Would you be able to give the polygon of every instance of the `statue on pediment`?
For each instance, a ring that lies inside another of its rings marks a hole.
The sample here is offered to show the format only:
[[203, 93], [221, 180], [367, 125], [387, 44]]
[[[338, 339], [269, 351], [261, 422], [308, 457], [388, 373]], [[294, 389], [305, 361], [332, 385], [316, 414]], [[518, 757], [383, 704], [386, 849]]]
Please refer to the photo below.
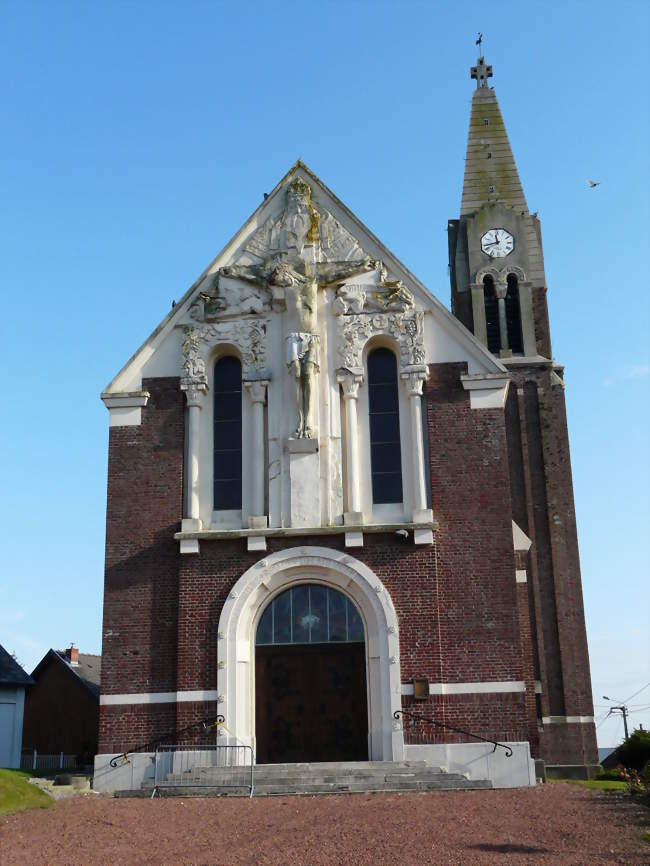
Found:
[[227, 268], [221, 268], [211, 279], [206, 289], [202, 290], [190, 308], [189, 314], [194, 320], [202, 322], [209, 322], [238, 315], [259, 314], [269, 311], [271, 307], [271, 294], [261, 281], [244, 287], [233, 283], [232, 279], [226, 278], [236, 276]]
[[334, 315], [355, 315], [361, 313], [387, 312], [404, 313], [414, 308], [414, 296], [404, 285], [402, 280], [387, 280], [387, 270], [383, 262], [379, 262], [375, 264], [378, 272], [378, 285], [366, 284], [343, 284], [339, 286], [333, 304]]
[[314, 261], [327, 262], [360, 261], [367, 257], [358, 242], [331, 213], [317, 210], [313, 202], [309, 184], [298, 176], [287, 187], [285, 208], [279, 216], [270, 218], [256, 230], [245, 246], [246, 252], [258, 259], [263, 261], [275, 253], [282, 253], [291, 258], [309, 258]]
[[285, 207], [280, 215], [268, 219], [252, 236], [245, 246], [243, 258], [218, 270], [212, 289], [200, 295], [189, 314], [202, 321], [234, 315], [263, 313], [269, 310], [286, 312], [285, 344], [287, 369], [296, 386], [296, 438], [312, 438], [315, 434], [314, 413], [315, 381], [320, 368], [319, 349], [318, 290], [344, 281], [353, 276], [378, 269], [381, 265], [366, 255], [356, 239], [327, 211], [318, 211], [313, 204], [310, 185], [298, 176], [287, 186]]

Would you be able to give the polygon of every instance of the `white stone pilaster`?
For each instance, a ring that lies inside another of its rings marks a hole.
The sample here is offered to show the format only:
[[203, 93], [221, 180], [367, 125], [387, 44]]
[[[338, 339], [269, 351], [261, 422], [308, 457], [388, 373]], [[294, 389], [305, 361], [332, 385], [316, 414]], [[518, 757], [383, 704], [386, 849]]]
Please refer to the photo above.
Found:
[[363, 516], [361, 512], [361, 489], [359, 457], [358, 413], [357, 409], [358, 389], [363, 380], [362, 372], [340, 369], [337, 375], [337, 380], [342, 388], [346, 411], [346, 428], [345, 432], [346, 446], [347, 476], [347, 496], [348, 510], [344, 516], [344, 523], [360, 525], [363, 521]]
[[[200, 529], [199, 471], [200, 449], [200, 415], [202, 407], [203, 396], [207, 390], [207, 384], [203, 382], [188, 382], [181, 384], [181, 389], [185, 391], [188, 409], [187, 422], [187, 438], [188, 442], [186, 476], [187, 482], [185, 519], [183, 523], [183, 529]], [[186, 525], [186, 520], [192, 521], [190, 525]]]
[[[422, 424], [422, 400], [423, 384], [429, 372], [424, 369], [401, 373], [406, 382], [409, 396], [410, 414], [410, 449], [412, 460], [412, 488], [413, 492], [412, 513], [412, 522], [432, 523], [433, 519], [432, 511], [427, 506], [423, 429]], [[415, 543], [432, 543], [433, 538], [431, 529], [417, 529], [414, 534]]]
[[264, 507], [265, 477], [265, 466], [264, 455], [265, 451], [264, 434], [264, 405], [266, 398], [266, 390], [270, 380], [244, 381], [244, 388], [248, 392], [252, 405], [252, 412], [251, 437], [250, 441], [251, 451], [250, 457], [252, 470], [252, 497], [249, 520], [249, 527], [254, 528], [265, 528], [268, 524], [268, 519]]

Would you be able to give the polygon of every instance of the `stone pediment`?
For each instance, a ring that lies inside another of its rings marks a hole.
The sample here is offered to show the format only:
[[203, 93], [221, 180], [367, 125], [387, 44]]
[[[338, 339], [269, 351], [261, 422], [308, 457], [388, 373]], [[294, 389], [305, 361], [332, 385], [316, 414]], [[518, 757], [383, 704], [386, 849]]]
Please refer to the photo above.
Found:
[[[455, 357], [469, 357], [471, 370], [494, 369], [498, 362], [363, 224], [306, 166], [298, 162], [273, 190], [106, 388], [108, 394], [139, 389], [143, 371], [174, 376], [180, 344], [168, 354], [157, 350], [168, 340], [182, 340], [187, 328], [194, 329], [202, 344], [229, 343], [238, 347], [248, 376], [260, 377], [267, 369], [271, 348], [265, 344], [283, 331], [319, 333], [326, 319], [332, 318], [333, 350], [341, 367], [357, 366], [365, 341], [381, 334], [399, 342], [402, 365], [420, 364], [425, 357], [446, 357], [448, 346]], [[306, 299], [301, 316], [309, 312], [314, 291], [326, 304], [315, 323], [290, 322], [298, 299]], [[259, 348], [250, 359], [243, 351], [252, 343]], [[433, 343], [426, 343], [433, 329], [439, 335]]]
[[190, 309], [190, 318], [200, 322], [209, 322], [241, 315], [261, 314], [284, 309], [286, 289], [314, 282], [319, 288], [338, 284], [349, 278], [377, 270], [384, 273], [383, 267], [367, 255], [359, 243], [330, 212], [322, 208], [318, 211], [312, 201], [311, 188], [302, 178], [296, 178], [286, 189], [284, 206], [280, 214], [268, 218], [244, 243], [239, 254], [230, 265], [221, 267], [207, 277]]
[[299, 176], [287, 188], [285, 208], [279, 216], [268, 218], [245, 245], [246, 251], [262, 262], [274, 255], [287, 255], [292, 258], [297, 256], [305, 261], [334, 262], [361, 261], [368, 258], [359, 243], [330, 212], [323, 209], [317, 210], [312, 201], [311, 186]]

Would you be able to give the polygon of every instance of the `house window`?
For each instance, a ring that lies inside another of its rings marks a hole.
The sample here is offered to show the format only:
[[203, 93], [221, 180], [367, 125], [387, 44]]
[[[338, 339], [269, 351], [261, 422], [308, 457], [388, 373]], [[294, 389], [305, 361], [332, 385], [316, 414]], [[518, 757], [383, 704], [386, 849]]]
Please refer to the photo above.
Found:
[[214, 510], [239, 510], [242, 506], [242, 380], [241, 363], [236, 357], [226, 356], [217, 361], [214, 370]]
[[501, 346], [499, 322], [498, 303], [495, 292], [493, 276], [487, 274], [483, 280], [485, 313], [487, 344], [489, 351], [496, 354], [499, 354]]
[[403, 499], [399, 416], [399, 402], [396, 358], [391, 350], [384, 348], [378, 348], [369, 354], [367, 363], [368, 371], [369, 417], [371, 456], [372, 495], [374, 504], [393, 503], [401, 503]]
[[488, 126], [489, 124], [489, 119], [487, 118], [483, 118], [483, 122], [485, 126]]
[[507, 292], [505, 302], [508, 339], [509, 346], [514, 354], [523, 354], [523, 347], [519, 293], [518, 280], [515, 274], [508, 274], [507, 279]]

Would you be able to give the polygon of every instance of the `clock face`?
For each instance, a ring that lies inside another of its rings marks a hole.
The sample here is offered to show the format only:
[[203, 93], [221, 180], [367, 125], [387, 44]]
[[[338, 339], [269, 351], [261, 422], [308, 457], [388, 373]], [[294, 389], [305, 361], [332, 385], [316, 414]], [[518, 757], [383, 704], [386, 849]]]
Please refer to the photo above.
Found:
[[484, 253], [493, 258], [505, 257], [513, 251], [514, 247], [514, 239], [512, 235], [503, 228], [495, 228], [487, 231], [481, 238], [481, 247]]

